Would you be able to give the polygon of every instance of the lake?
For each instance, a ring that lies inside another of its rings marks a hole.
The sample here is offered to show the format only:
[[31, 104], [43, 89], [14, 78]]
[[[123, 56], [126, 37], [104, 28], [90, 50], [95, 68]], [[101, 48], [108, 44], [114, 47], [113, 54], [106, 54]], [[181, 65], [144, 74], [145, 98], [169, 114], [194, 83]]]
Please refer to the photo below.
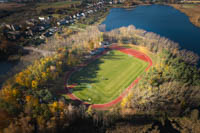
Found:
[[6, 79], [2, 78], [2, 76], [7, 74], [15, 65], [17, 63], [13, 63], [5, 61], [0, 61], [0, 90], [2, 85], [2, 84], [5, 80]]
[[172, 7], [163, 5], [151, 5], [149, 6], [139, 6], [135, 8], [130, 9], [118, 8], [114, 8], [110, 10], [110, 12], [105, 20], [102, 24], [106, 24], [106, 29], [107, 31], [124, 26], [133, 25], [137, 28], [147, 30], [145, 31], [153, 32], [170, 39], [180, 44], [181, 48], [191, 50], [200, 55], [200, 28], [199, 28], [195, 26], [190, 22], [188, 17], [183, 13], [177, 10]]
[[10, 69], [12, 69], [13, 68], [15, 64], [10, 62], [4, 61], [0, 61], [0, 75], [3, 75], [10, 71]]

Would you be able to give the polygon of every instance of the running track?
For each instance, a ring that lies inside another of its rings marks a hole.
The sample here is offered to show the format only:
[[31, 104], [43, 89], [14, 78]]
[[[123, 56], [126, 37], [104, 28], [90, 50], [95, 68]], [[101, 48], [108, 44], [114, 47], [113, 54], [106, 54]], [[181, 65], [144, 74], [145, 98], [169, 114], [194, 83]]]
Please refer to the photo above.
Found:
[[[67, 95], [73, 100], [76, 100], [83, 104], [90, 105], [89, 103], [82, 101], [72, 93], [69, 92], [69, 90], [73, 88], [76, 85], [73, 85], [69, 87], [66, 86], [71, 75], [73, 73], [80, 69], [82, 67], [86, 66], [90, 63], [96, 59], [100, 57], [108, 51], [104, 51], [102, 54], [95, 56], [88, 62], [84, 64], [82, 64], [78, 67], [67, 73], [66, 72], [65, 81], [65, 90], [67, 91]], [[149, 64], [145, 70], [145, 73], [152, 65], [152, 61], [150, 57], [149, 57], [145, 54], [136, 50], [130, 49], [131, 48], [126, 48], [114, 45], [109, 48], [112, 50], [118, 50], [122, 52], [133, 56], [144, 61], [149, 63]], [[93, 103], [92, 108], [99, 109], [104, 109], [113, 106], [115, 104], [119, 103], [128, 93], [134, 85], [138, 83], [141, 78], [142, 77], [139, 77], [131, 83], [124, 91], [121, 95], [112, 101], [104, 104], [94, 104]]]

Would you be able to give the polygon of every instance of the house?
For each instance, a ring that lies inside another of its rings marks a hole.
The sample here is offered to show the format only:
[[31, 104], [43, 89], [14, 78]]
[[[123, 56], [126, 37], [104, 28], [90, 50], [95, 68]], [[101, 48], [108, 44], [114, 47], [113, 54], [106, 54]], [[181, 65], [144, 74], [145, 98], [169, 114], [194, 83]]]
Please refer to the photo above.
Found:
[[40, 32], [44, 31], [50, 27], [50, 25], [48, 24], [42, 24], [35, 26], [31, 27], [31, 30], [34, 32]]
[[73, 23], [74, 23], [74, 20], [72, 19], [68, 22]]
[[7, 24], [5, 24], [5, 28], [9, 30], [12, 30], [11, 25]]
[[81, 16], [85, 17], [85, 13], [81, 13]]
[[16, 25], [12, 25], [11, 23], [11, 25], [7, 24], [2, 25], [6, 28], [4, 29], [7, 29], [9, 31], [17, 31], [21, 30], [21, 26]]
[[34, 23], [31, 21], [26, 20], [25, 22], [27, 25], [34, 26]]
[[14, 31], [18, 30], [15, 28], [19, 28], [14, 26], [14, 25], [11, 25], [12, 30]]
[[28, 30], [32, 27], [27, 26], [26, 29], [27, 30]]
[[89, 14], [93, 13], [93, 10], [90, 10], [86, 12]]
[[49, 31], [43, 34], [45, 37], [49, 37], [53, 35], [53, 33]]
[[59, 22], [57, 22], [57, 25], [60, 26], [62, 24]]
[[32, 19], [29, 20], [29, 21], [34, 23], [39, 22], [37, 20], [32, 18]]
[[94, 6], [92, 4], [88, 4], [86, 7], [86, 8], [90, 8]]
[[66, 25], [69, 24], [69, 21], [65, 19], [62, 20], [58, 22], [57, 23], [58, 26], [62, 25]]
[[103, 2], [98, 2], [97, 5], [103, 5]]
[[6, 33], [5, 32], [5, 36], [7, 37], [7, 39], [14, 41], [20, 38], [21, 35], [19, 31], [10, 31]]
[[46, 18], [49, 20], [53, 18], [53, 16], [52, 16], [51, 15]]
[[37, 18], [41, 21], [45, 21], [45, 18], [43, 17], [39, 17]]
[[49, 31], [50, 32], [54, 33], [59, 30], [56, 28], [58, 27], [52, 27], [54, 28], [50, 28]]
[[67, 25], [68, 24], [70, 23], [69, 20], [65, 20]]
[[86, 17], [87, 17], [88, 13], [87, 11], [84, 12], [85, 16]]
[[45, 39], [45, 36], [43, 35], [42, 34], [39, 38], [43, 40]]
[[5, 25], [6, 28], [11, 31], [19, 31], [20, 30], [20, 26], [16, 25], [11, 25], [13, 24], [9, 25]]
[[101, 41], [103, 42], [99, 42], [99, 45], [104, 48], [106, 48], [110, 45], [109, 42], [105, 41]]
[[39, 26], [39, 30], [40, 32], [45, 30], [45, 27], [43, 26]]
[[32, 30], [28, 29], [30, 30], [25, 31], [25, 36], [28, 37], [33, 36], [33, 34]]

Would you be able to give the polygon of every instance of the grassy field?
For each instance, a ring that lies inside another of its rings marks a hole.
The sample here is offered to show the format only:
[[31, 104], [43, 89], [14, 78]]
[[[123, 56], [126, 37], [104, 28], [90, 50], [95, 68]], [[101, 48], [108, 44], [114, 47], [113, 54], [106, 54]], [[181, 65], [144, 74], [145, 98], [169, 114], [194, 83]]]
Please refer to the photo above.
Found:
[[86, 67], [82, 68], [79, 72], [75, 72], [71, 77], [69, 83], [73, 84], [77, 84], [77, 85], [73, 90], [73, 94], [74, 94], [82, 100], [94, 104], [101, 104], [109, 102], [113, 100], [119, 96], [137, 77], [143, 73], [148, 64], [148, 63], [138, 59], [126, 54], [122, 53], [119, 51], [110, 51], [109, 53], [96, 60], [90, 64]]
[[59, 2], [55, 2], [49, 3], [51, 2], [47, 3], [41, 3], [37, 4], [37, 9], [41, 9], [40, 10], [42, 9], [53, 8], [70, 8], [72, 4], [73, 5], [80, 5], [81, 3], [81, 1], [63, 1]]
[[12, 10], [14, 8], [21, 8], [25, 6], [25, 4], [13, 3], [0, 3], [0, 10]]

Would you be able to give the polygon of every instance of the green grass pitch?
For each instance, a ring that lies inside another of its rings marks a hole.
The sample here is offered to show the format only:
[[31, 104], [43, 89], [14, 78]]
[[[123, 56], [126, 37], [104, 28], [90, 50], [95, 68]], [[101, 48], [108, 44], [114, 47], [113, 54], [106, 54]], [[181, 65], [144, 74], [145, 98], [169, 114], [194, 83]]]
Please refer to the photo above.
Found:
[[77, 85], [73, 90], [73, 94], [82, 100], [88, 102], [92, 104], [100, 104], [107, 103], [117, 98], [135, 79], [143, 73], [148, 64], [148, 63], [141, 60], [130, 55], [128, 55], [116, 50], [113, 50], [104, 55], [103, 56], [84, 67], [79, 71], [74, 72], [71, 76], [69, 80], [69, 84], [77, 84]]

